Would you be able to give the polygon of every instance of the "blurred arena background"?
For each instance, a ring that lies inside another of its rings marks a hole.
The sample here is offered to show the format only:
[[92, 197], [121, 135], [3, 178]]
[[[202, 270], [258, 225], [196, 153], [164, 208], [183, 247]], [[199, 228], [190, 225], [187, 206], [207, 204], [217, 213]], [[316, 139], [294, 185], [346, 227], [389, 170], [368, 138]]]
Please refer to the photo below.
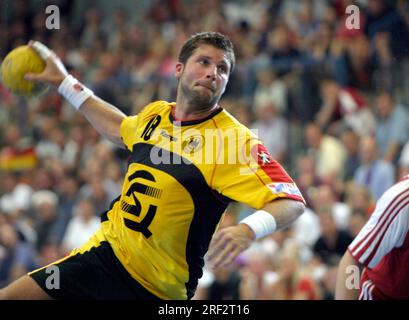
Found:
[[[336, 270], [340, 257], [368, 218], [379, 195], [409, 170], [409, 4], [405, 1], [369, 0], [237, 0], [223, 1], [153, 0], [80, 1], [0, 0], [0, 60], [13, 48], [32, 39], [40, 40], [56, 51], [70, 70], [99, 96], [123, 110], [127, 114], [133, 114], [154, 99], [172, 100], [175, 93], [174, 67], [179, 47], [190, 34], [201, 31], [219, 31], [228, 35], [235, 45], [237, 65], [221, 104], [248, 127], [257, 129], [270, 152], [295, 178], [308, 203], [308, 209], [290, 228], [260, 240], [241, 256], [232, 267], [213, 273], [205, 269], [195, 299], [333, 299]], [[53, 90], [36, 99], [23, 100], [11, 95], [0, 82], [0, 288], [26, 272], [55, 260], [82, 243], [99, 227], [99, 215], [120, 192], [127, 155], [99, 137], [95, 130]], [[223, 225], [233, 224], [250, 213], [250, 208], [232, 204], [228, 210]], [[57, 5], [60, 12], [60, 29], [50, 30], [45, 27], [46, 6]], [[353, 4], [359, 6], [359, 29], [347, 29], [346, 7]]]

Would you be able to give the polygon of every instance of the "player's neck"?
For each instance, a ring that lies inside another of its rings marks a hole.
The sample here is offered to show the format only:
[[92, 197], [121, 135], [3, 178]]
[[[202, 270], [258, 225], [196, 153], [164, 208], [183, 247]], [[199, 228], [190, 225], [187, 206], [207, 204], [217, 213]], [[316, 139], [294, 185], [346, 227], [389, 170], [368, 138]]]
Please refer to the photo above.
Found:
[[205, 118], [211, 114], [216, 110], [220, 109], [221, 108], [217, 103], [207, 108], [202, 109], [198, 109], [197, 106], [193, 106], [188, 103], [180, 103], [177, 101], [174, 109], [173, 112], [174, 117], [177, 119], [185, 121], [194, 120], [198, 120], [202, 118]]

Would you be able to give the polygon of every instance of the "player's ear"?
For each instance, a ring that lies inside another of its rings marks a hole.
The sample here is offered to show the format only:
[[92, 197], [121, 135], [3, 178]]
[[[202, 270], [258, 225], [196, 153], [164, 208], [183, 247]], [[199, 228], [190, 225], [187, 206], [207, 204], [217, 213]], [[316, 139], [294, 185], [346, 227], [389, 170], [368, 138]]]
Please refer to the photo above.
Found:
[[184, 68], [184, 64], [180, 62], [178, 62], [175, 67], [175, 75], [178, 80], [181, 76], [183, 72]]

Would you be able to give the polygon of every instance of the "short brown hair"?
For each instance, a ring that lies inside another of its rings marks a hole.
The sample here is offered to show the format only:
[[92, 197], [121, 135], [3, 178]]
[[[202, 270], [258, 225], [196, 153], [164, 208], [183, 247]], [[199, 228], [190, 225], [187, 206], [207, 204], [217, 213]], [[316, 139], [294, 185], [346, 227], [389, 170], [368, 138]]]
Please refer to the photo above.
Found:
[[199, 46], [203, 44], [208, 44], [213, 46], [226, 52], [230, 63], [230, 75], [234, 69], [235, 61], [235, 56], [233, 46], [229, 38], [222, 34], [217, 32], [203, 32], [192, 35], [184, 44], [179, 54], [178, 61], [184, 64], [186, 63], [188, 59]]

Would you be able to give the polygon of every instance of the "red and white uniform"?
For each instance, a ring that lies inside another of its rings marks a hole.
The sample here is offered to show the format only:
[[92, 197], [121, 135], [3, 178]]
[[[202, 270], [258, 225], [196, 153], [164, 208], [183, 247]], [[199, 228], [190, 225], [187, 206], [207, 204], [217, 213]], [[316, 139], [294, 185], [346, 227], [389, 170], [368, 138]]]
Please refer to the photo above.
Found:
[[359, 299], [366, 300], [391, 299], [409, 299], [409, 185], [409, 175], [393, 186], [384, 193], [378, 201], [375, 209], [369, 220], [348, 248], [353, 257], [365, 267], [361, 278]]

